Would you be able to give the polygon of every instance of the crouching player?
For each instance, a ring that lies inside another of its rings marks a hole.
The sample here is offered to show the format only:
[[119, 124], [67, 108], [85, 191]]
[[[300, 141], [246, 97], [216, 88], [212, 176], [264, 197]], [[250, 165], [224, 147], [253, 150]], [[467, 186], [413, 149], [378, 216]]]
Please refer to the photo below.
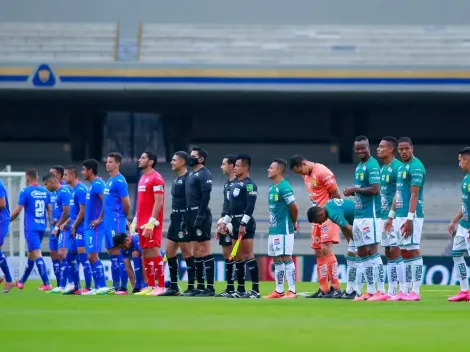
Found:
[[[354, 201], [347, 199], [331, 199], [323, 207], [317, 206], [311, 207], [307, 213], [308, 222], [316, 224], [322, 224], [328, 220], [328, 219], [339, 226], [341, 229], [350, 246], [349, 251], [354, 251], [353, 237], [352, 232], [352, 226], [354, 219], [354, 213], [355, 205]], [[352, 266], [348, 266], [347, 280], [347, 288], [342, 297], [344, 299], [353, 299], [357, 297], [357, 293], [354, 289], [356, 285], [356, 267]]]
[[[130, 279], [133, 289], [132, 293], [134, 294], [141, 291], [144, 287], [148, 286], [144, 282], [142, 268], [142, 251], [141, 247], [139, 243], [139, 234], [129, 235], [123, 233], [119, 233], [113, 237], [113, 242], [114, 246], [120, 248], [128, 275]], [[131, 259], [133, 264], [133, 270], [131, 263]]]
[[[298, 210], [291, 185], [284, 178], [287, 162], [282, 159], [275, 159], [271, 164], [268, 170], [268, 176], [273, 182], [269, 189], [269, 194], [268, 198], [270, 215], [268, 249], [268, 255], [274, 258], [276, 285], [276, 289], [269, 295], [264, 298], [283, 298], [288, 299], [297, 297], [295, 288], [296, 276], [296, 272], [295, 265], [292, 258], [294, 243], [294, 231], [299, 229], [297, 222]], [[284, 294], [284, 278], [287, 277], [289, 293]]]

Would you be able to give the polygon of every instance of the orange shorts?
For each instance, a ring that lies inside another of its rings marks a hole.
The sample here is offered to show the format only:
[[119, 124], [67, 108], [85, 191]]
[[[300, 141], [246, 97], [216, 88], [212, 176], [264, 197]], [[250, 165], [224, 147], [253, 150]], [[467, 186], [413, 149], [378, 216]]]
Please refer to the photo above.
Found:
[[316, 224], [312, 224], [312, 240], [311, 249], [320, 249], [322, 243], [333, 242], [331, 243], [338, 244], [339, 242], [339, 234], [340, 230], [339, 226], [335, 224], [328, 219], [327, 221], [320, 225]]
[[141, 248], [154, 248], [156, 247], [161, 248], [162, 238], [162, 230], [161, 226], [154, 228], [151, 236], [147, 238], [143, 236], [143, 229], [138, 228], [139, 241]]

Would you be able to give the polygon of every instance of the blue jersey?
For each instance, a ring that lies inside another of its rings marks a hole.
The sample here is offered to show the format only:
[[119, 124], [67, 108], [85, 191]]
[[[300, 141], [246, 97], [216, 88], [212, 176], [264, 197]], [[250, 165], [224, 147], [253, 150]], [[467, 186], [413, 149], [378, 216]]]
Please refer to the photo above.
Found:
[[104, 191], [104, 205], [105, 203], [104, 215], [105, 223], [113, 223], [119, 220], [126, 219], [126, 215], [124, 214], [123, 205], [121, 198], [128, 196], [128, 188], [126, 180], [122, 174], [118, 174], [107, 181]]
[[139, 242], [139, 238], [138, 234], [134, 234], [136, 235], [132, 235], [132, 239], [131, 246], [129, 249], [121, 249], [121, 254], [125, 257], [129, 258], [132, 257], [132, 252], [134, 251], [138, 251], [142, 256], [142, 250]]
[[3, 182], [0, 179], [0, 198], [5, 198], [6, 207], [1, 209], [0, 210], [0, 226], [8, 226], [10, 222], [10, 213], [8, 195], [5, 187]]
[[50, 203], [50, 192], [45, 188], [38, 185], [32, 185], [27, 187], [20, 192], [18, 204], [23, 206], [25, 211], [24, 218], [24, 223], [25, 231], [45, 231], [47, 226], [47, 207]]
[[[56, 193], [56, 197], [55, 201], [53, 205], [53, 218], [58, 220], [59, 221], [62, 215], [64, 206], [70, 206], [71, 201], [72, 197], [70, 190], [70, 187], [61, 186], [57, 192]], [[71, 228], [70, 227], [70, 223], [66, 228], [67, 229]]]
[[[102, 179], [96, 178], [92, 183], [91, 181], [88, 191], [86, 195], [85, 218], [85, 230], [94, 230], [90, 226], [91, 222], [99, 218], [103, 207], [103, 202], [100, 196], [104, 193], [105, 183]], [[102, 231], [104, 224], [102, 223], [96, 227], [96, 231]]]
[[[86, 205], [86, 200], [87, 190], [86, 186], [82, 183], [78, 183], [73, 189], [72, 193], [72, 197], [70, 203], [70, 212], [71, 226], [77, 218], [80, 211], [80, 205]], [[84, 223], [83, 219], [76, 228], [76, 232], [80, 234], [84, 234]]]

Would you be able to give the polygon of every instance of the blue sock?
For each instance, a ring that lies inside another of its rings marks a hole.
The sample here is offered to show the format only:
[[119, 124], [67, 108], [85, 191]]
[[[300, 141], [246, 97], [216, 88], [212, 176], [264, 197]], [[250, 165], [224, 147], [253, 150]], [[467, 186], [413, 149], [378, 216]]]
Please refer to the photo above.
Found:
[[60, 283], [59, 287], [65, 288], [67, 284], [67, 281], [69, 273], [69, 269], [67, 261], [64, 259], [65, 260], [61, 260], [60, 267]]
[[105, 287], [107, 286], [106, 279], [104, 272], [104, 268], [102, 262], [99, 260], [93, 264], [92, 265], [92, 270], [94, 271], [95, 279], [95, 288], [100, 288]]
[[115, 290], [119, 290], [120, 282], [120, 272], [119, 259], [119, 255], [110, 255], [111, 265], [111, 272], [113, 284], [113, 286]]
[[11, 283], [12, 282], [12, 278], [10, 272], [6, 257], [4, 255], [0, 249], [0, 268], [3, 272], [7, 283]]
[[79, 256], [80, 263], [82, 264], [84, 273], [85, 281], [86, 288], [89, 289], [91, 288], [92, 280], [92, 271], [90, 263], [87, 258], [87, 254], [85, 253], [81, 253], [77, 256]]
[[121, 288], [123, 288], [127, 289], [128, 285], [128, 282], [129, 278], [127, 273], [125, 264], [123, 260], [123, 256], [121, 254], [119, 257], [120, 279], [121, 283]]
[[53, 268], [54, 274], [56, 278], [57, 282], [57, 287], [61, 286], [60, 285], [60, 260], [56, 259], [57, 260], [52, 260], [53, 264]]
[[[69, 284], [75, 284], [74, 281], [74, 279], [72, 269], [69, 264], [69, 259], [67, 258], [73, 258], [74, 255], [75, 257], [78, 255], [75, 253], [67, 253], [65, 260], [66, 261], [69, 268], [68, 273], [67, 280]], [[76, 262], [76, 258], [75, 259]]]
[[37, 269], [42, 280], [44, 285], [50, 285], [49, 278], [48, 279], [47, 268], [44, 260], [42, 257], [35, 259]]
[[34, 267], [34, 261], [28, 259], [27, 263], [26, 264], [22, 278], [21, 277], [20, 282], [24, 284], [26, 282]]
[[135, 279], [135, 288], [141, 289], [142, 287], [143, 289], [143, 278], [142, 265], [142, 261], [140, 257], [133, 257], [132, 260], [133, 260]]
[[78, 266], [77, 258], [77, 254], [75, 253], [68, 253], [66, 258], [69, 268], [70, 275], [73, 279], [73, 283], [75, 287], [76, 290], [80, 289], [79, 264]]

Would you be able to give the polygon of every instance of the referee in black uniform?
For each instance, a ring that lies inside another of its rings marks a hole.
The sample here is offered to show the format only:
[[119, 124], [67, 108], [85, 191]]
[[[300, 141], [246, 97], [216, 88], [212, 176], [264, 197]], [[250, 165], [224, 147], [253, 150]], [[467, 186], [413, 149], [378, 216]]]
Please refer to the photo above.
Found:
[[[214, 282], [214, 259], [211, 253], [211, 246], [210, 242], [211, 238], [212, 216], [210, 209], [208, 208], [212, 186], [212, 176], [209, 170], [205, 166], [208, 154], [206, 150], [196, 146], [192, 148], [191, 154], [188, 160], [188, 165], [193, 168], [186, 180], [185, 188], [187, 208], [185, 222], [182, 223], [181, 229], [186, 230], [188, 236], [193, 243], [193, 249], [197, 284], [197, 288], [185, 295], [207, 297], [215, 295]], [[204, 270], [207, 283], [207, 287], [205, 287], [204, 276]]]
[[[225, 269], [227, 285], [226, 290], [216, 295], [216, 297], [228, 297], [233, 295], [235, 290], [234, 287], [234, 279], [233, 275], [234, 271], [234, 262], [229, 260], [230, 255], [233, 247], [232, 240], [230, 235], [221, 234], [216, 232], [216, 239], [218, 236], [219, 243], [222, 247], [223, 254], [225, 261]], [[223, 158], [221, 166], [222, 173], [228, 178], [223, 187], [223, 208], [221, 213], [221, 217], [218, 222], [219, 225], [223, 220], [225, 216], [229, 214], [229, 202], [230, 190], [233, 184], [236, 180], [234, 169], [236, 161], [236, 156], [228, 154]]]
[[[256, 229], [256, 223], [253, 214], [257, 198], [257, 186], [249, 176], [251, 164], [251, 159], [247, 154], [237, 156], [234, 172], [237, 179], [236, 179], [231, 188], [229, 196], [229, 213], [225, 216], [223, 221], [219, 226], [219, 232], [226, 232], [225, 225], [231, 222], [233, 229], [232, 240], [234, 244], [240, 233], [243, 237], [235, 259], [235, 267], [237, 279], [237, 291], [231, 296], [234, 298], [260, 298], [259, 287], [259, 268], [253, 253], [253, 242]], [[245, 259], [250, 272], [252, 283], [252, 290], [248, 291], [245, 290], [245, 278], [246, 274], [245, 263]]]
[[170, 275], [170, 287], [163, 293], [158, 296], [176, 296], [180, 294], [178, 283], [178, 266], [177, 253], [179, 247], [187, 265], [188, 281], [188, 288], [185, 293], [194, 291], [194, 258], [192, 254], [192, 249], [190, 239], [185, 232], [180, 230], [181, 224], [184, 220], [186, 209], [186, 200], [185, 187], [186, 179], [189, 174], [187, 167], [189, 156], [185, 151], [178, 151], [173, 156], [171, 162], [171, 167], [177, 176], [173, 182], [171, 190], [172, 200], [172, 211], [170, 215], [170, 223], [167, 235], [166, 254]]

